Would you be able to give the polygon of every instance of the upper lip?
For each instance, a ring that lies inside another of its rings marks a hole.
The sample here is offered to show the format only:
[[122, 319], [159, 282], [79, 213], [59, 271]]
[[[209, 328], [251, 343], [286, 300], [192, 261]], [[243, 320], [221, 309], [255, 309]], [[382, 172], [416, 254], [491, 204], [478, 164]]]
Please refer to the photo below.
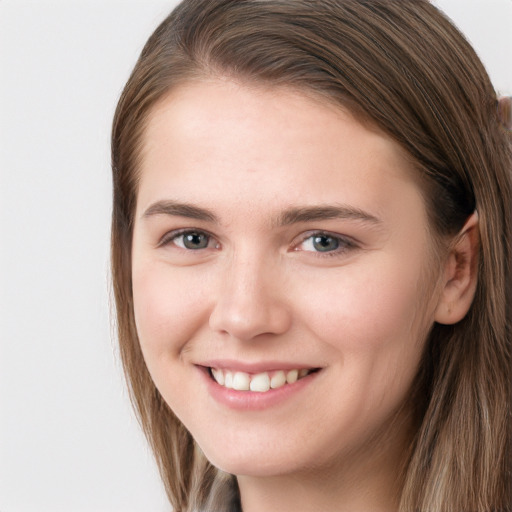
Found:
[[203, 361], [196, 365], [211, 368], [238, 371], [252, 374], [282, 370], [305, 369], [316, 369], [320, 366], [313, 366], [310, 364], [298, 362], [263, 361], [257, 362], [246, 362], [238, 360], [224, 359], [217, 359], [213, 360]]

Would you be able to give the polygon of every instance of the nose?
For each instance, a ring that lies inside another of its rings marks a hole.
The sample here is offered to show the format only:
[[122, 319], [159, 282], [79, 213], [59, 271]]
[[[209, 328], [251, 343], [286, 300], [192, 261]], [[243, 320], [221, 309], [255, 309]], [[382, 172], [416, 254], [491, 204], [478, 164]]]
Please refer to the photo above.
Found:
[[283, 278], [277, 265], [255, 256], [245, 257], [241, 255], [229, 264], [223, 273], [209, 321], [210, 328], [215, 332], [225, 334], [242, 341], [248, 341], [263, 335], [275, 335], [282, 334], [288, 330], [291, 324], [291, 313], [286, 300]]

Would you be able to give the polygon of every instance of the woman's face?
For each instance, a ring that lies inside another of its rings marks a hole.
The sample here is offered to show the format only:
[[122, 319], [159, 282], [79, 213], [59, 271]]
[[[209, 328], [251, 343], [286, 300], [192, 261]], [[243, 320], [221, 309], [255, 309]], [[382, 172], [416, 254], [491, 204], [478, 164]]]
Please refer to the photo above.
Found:
[[240, 86], [225, 80], [184, 85], [161, 102], [151, 115], [145, 136], [133, 239], [133, 290], [136, 324], [144, 357], [158, 390], [213, 463], [228, 472], [241, 475], [291, 474], [309, 468], [322, 468], [361, 452], [376, 435], [386, 430], [405, 399], [418, 368], [425, 337], [432, 324], [436, 302], [427, 219], [422, 196], [397, 145], [382, 134], [364, 127], [346, 112], [289, 90]]

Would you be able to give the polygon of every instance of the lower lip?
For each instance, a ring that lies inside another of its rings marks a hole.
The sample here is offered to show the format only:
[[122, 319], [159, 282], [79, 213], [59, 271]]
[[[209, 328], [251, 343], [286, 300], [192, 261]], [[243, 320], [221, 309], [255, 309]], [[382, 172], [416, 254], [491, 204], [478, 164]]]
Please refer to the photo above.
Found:
[[208, 370], [203, 367], [201, 370], [210, 394], [217, 402], [232, 409], [241, 410], [261, 410], [279, 405], [288, 400], [309, 386], [322, 371], [317, 371], [306, 376], [291, 384], [286, 384], [279, 388], [270, 390], [265, 392], [239, 391], [227, 388], [218, 384], [210, 375]]

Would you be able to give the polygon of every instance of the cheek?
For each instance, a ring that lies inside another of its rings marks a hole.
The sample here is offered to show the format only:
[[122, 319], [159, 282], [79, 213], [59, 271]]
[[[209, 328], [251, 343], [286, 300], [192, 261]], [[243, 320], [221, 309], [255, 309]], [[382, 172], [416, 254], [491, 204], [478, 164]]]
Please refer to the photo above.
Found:
[[141, 346], [148, 365], [162, 358], [177, 357], [185, 344], [204, 318], [201, 295], [205, 294], [204, 288], [200, 287], [185, 275], [180, 279], [164, 265], [155, 262], [142, 268], [134, 265], [133, 274], [133, 289], [135, 320]]
[[[349, 418], [347, 429], [357, 440], [365, 428], [369, 432], [387, 425], [406, 399], [420, 363], [426, 332], [430, 323], [428, 316], [422, 309], [424, 298], [419, 287], [416, 272], [405, 276], [403, 272], [392, 273], [389, 268], [387, 273], [382, 272], [368, 273], [363, 277], [358, 278], [355, 272], [349, 277], [339, 277], [336, 284], [331, 284], [329, 296], [310, 290], [310, 309], [307, 315], [309, 329], [317, 333], [317, 338], [331, 350], [334, 373], [337, 377], [341, 394], [334, 393], [328, 404], [328, 410], [341, 410], [337, 421], [341, 424]], [[339, 402], [346, 404], [342, 409]]]
[[368, 389], [368, 393], [380, 394], [378, 390], [394, 388], [401, 392], [414, 377], [422, 354], [425, 337], [433, 322], [433, 310], [428, 304], [429, 291], [422, 285], [420, 264], [415, 264], [407, 268], [390, 258], [375, 265], [367, 265], [363, 268], [339, 269], [338, 274], [323, 282], [317, 282], [299, 294], [309, 299], [300, 306], [310, 330], [315, 333], [340, 356], [343, 371], [352, 373], [349, 379]]
[[[421, 292], [417, 276], [408, 276], [400, 275], [400, 279], [389, 273], [367, 272], [365, 276], [351, 275], [344, 275], [332, 280], [320, 289], [316, 286], [303, 294], [309, 298], [308, 310], [312, 313], [309, 315], [310, 321], [330, 339], [344, 341], [354, 348], [367, 346], [372, 350], [396, 335], [413, 334], [423, 319], [424, 296]], [[350, 337], [345, 335], [351, 333]]]

